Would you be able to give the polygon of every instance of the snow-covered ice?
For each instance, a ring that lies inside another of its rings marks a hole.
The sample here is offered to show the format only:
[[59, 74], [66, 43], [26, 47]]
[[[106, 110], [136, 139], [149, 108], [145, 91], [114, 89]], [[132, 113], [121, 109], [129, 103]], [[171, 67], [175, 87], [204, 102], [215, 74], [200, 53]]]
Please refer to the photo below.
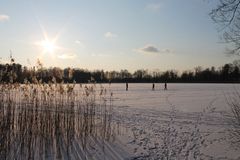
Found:
[[[126, 91], [124, 82], [117, 84], [96, 84], [97, 91], [101, 91], [104, 87], [108, 91], [103, 100], [110, 100], [110, 96], [112, 101], [107, 101], [107, 104], [113, 104], [112, 116], [108, 122], [112, 121], [111, 126], [111, 136], [110, 140], [100, 138], [88, 135], [84, 137], [70, 137], [71, 141], [67, 142], [66, 138], [60, 136], [56, 139], [47, 138], [40, 142], [39, 137], [35, 138], [34, 144], [35, 148], [20, 147], [27, 150], [34, 150], [33, 155], [34, 159], [69, 159], [122, 160], [142, 160], [146, 159], [163, 160], [190, 160], [194, 159], [199, 160], [240, 160], [240, 145], [233, 144], [234, 140], [231, 134], [234, 120], [231, 114], [231, 109], [227, 102], [230, 98], [235, 96], [235, 92], [240, 90], [240, 84], [183, 84], [168, 83], [168, 90], [164, 90], [164, 83], [155, 83], [155, 90], [152, 90], [152, 83], [145, 84], [141, 83], [135, 84], [129, 83], [128, 91]], [[18, 141], [14, 140], [9, 151], [9, 159], [15, 159], [14, 156], [18, 157], [20, 150]], [[77, 88], [78, 84], [75, 89], [76, 93], [81, 92], [84, 86]]]
[[153, 92], [150, 84], [131, 84], [130, 82], [128, 91], [125, 90], [125, 84], [106, 84], [105, 87], [110, 89], [113, 93], [114, 101], [114, 121], [120, 124], [119, 134], [116, 139], [116, 143], [121, 144], [121, 147], [131, 155], [128, 159], [240, 159], [240, 148], [231, 144], [231, 138], [229, 135], [232, 125], [230, 108], [227, 104], [227, 99], [232, 96], [235, 91], [240, 89], [239, 84], [168, 84], [168, 90], [163, 90], [164, 84], [160, 83], [155, 84], [155, 89]]

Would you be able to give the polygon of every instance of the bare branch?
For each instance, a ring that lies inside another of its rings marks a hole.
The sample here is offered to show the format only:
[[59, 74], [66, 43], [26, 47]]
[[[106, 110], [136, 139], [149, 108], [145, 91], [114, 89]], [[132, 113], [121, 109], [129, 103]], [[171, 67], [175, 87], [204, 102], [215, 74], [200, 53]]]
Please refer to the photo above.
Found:
[[216, 8], [211, 11], [210, 15], [213, 21], [223, 28], [219, 31], [223, 32], [223, 39], [224, 39], [226, 43], [232, 44], [232, 49], [228, 51], [229, 54], [236, 55], [240, 55], [240, 0], [219, 0], [219, 4]]

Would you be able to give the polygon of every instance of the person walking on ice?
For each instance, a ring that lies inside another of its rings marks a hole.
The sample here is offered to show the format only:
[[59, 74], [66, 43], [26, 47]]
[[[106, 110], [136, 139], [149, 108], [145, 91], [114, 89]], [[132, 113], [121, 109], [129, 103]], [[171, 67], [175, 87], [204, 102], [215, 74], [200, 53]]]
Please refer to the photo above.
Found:
[[155, 84], [153, 82], [152, 86], [152, 90], [155, 90]]
[[126, 91], [128, 91], [128, 83], [126, 83]]
[[164, 86], [164, 90], [167, 90], [167, 82], [165, 82]]

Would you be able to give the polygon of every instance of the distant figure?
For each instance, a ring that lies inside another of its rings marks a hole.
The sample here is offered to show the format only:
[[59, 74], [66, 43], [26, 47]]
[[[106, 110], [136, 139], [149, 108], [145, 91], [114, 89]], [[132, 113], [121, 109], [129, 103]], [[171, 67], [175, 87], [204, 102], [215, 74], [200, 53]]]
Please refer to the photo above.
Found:
[[164, 86], [164, 90], [167, 90], [167, 83], [165, 82]]
[[152, 90], [155, 90], [155, 84], [153, 82], [152, 86]]
[[126, 91], [128, 91], [128, 83], [126, 83]]

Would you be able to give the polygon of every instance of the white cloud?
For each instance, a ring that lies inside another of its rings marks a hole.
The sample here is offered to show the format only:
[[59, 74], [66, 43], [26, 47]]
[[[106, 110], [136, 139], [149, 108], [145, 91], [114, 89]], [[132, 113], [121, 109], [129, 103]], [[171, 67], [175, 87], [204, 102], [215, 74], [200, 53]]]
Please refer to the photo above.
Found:
[[0, 14], [0, 22], [8, 21], [10, 18], [8, 15]]
[[82, 48], [85, 48], [85, 46], [83, 42], [79, 40], [77, 40], [74, 42]]
[[153, 11], [159, 11], [160, 7], [161, 9], [161, 4], [159, 3], [151, 3], [153, 4], [148, 4], [146, 7], [146, 9]]
[[154, 53], [158, 53], [159, 52], [158, 48], [152, 45], [147, 45], [139, 50], [143, 51], [141, 52], [147, 52]]
[[76, 58], [76, 54], [60, 54], [62, 55], [58, 55], [57, 58], [62, 59], [72, 59]]
[[115, 38], [119, 35], [109, 32], [107, 32], [103, 35], [107, 38]]
[[165, 53], [169, 53], [173, 52], [169, 49], [158, 49], [155, 45], [149, 44], [145, 45], [144, 47], [137, 49], [135, 49], [135, 51], [140, 53], [147, 54], [154, 54]]
[[78, 44], [82, 44], [82, 42], [78, 40], [76, 40], [75, 43]]

